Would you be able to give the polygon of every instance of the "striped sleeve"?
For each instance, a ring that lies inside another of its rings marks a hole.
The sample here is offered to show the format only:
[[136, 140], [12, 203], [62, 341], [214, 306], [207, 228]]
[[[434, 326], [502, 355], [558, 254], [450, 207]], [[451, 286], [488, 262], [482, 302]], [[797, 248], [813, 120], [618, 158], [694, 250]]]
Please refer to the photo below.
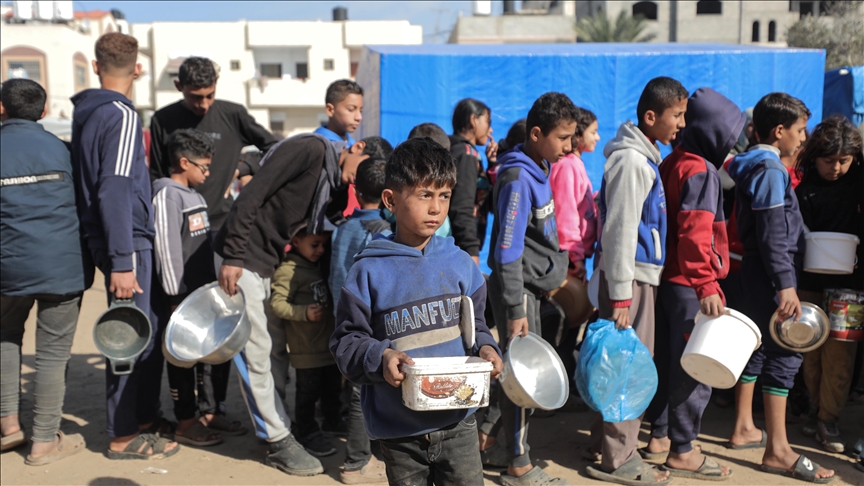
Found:
[[142, 136], [140, 120], [136, 112], [129, 106], [119, 101], [115, 101], [105, 107], [106, 115], [105, 130], [101, 147], [101, 175], [106, 176], [115, 176], [130, 177], [132, 165], [135, 158], [137, 144], [142, 143]]
[[184, 264], [181, 232], [183, 223], [183, 216], [180, 206], [168, 196], [168, 190], [163, 188], [153, 197], [153, 205], [155, 216], [155, 239], [154, 243], [156, 263], [156, 272], [166, 294], [171, 296], [183, 294], [186, 290], [183, 281]]

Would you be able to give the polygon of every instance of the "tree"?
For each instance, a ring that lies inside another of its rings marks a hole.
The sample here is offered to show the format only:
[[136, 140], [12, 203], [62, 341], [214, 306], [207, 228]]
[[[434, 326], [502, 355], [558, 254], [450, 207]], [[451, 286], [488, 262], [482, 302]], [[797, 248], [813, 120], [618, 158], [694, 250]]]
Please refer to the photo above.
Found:
[[826, 71], [845, 66], [854, 66], [864, 64], [864, 15], [860, 14], [861, 0], [856, 1], [832, 2], [826, 9], [827, 16], [817, 16], [807, 15], [789, 27], [786, 33], [787, 44], [791, 47], [814, 48], [826, 49]]
[[647, 26], [646, 20], [642, 15], [630, 16], [623, 9], [617, 17], [613, 27], [604, 11], [599, 11], [592, 17], [583, 18], [576, 24], [575, 28], [579, 42], [647, 42], [655, 38], [656, 34], [651, 33], [642, 35], [642, 33]]

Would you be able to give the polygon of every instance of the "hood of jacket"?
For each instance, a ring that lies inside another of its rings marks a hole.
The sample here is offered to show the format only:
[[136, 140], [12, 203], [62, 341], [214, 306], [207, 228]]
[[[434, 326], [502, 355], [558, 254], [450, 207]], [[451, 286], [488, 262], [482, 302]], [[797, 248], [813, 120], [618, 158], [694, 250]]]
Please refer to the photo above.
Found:
[[727, 156], [734, 146], [746, 123], [746, 115], [730, 100], [723, 95], [710, 88], [698, 88], [689, 99], [685, 116], [686, 126], [680, 134], [681, 145], [689, 152], [697, 154], [713, 164], [717, 168], [721, 167]]
[[771, 165], [776, 165], [776, 168], [781, 169], [785, 171], [785, 166], [783, 166], [778, 156], [771, 151], [759, 149], [752, 149], [747, 152], [735, 156], [729, 163], [728, 168], [729, 176], [734, 180], [736, 184], [740, 184], [745, 179], [746, 179], [752, 170], [761, 163], [767, 160], [772, 161]]
[[422, 258], [423, 257], [446, 257], [450, 254], [455, 258], [457, 253], [461, 251], [453, 242], [453, 237], [446, 238], [438, 236], [433, 236], [427, 244], [422, 252], [414, 248], [394, 241], [395, 234], [387, 234], [377, 233], [373, 238], [371, 242], [359, 253], [355, 257], [355, 262], [365, 258], [394, 257], [394, 256]]
[[655, 144], [651, 142], [637, 126], [629, 120], [620, 126], [616, 135], [613, 139], [608, 142], [604, 148], [604, 157], [609, 158], [613, 152], [624, 149], [632, 149], [643, 155], [655, 164], [660, 165], [662, 159], [659, 149]]
[[71, 98], [75, 108], [74, 120], [84, 123], [96, 109], [105, 104], [117, 101], [125, 104], [134, 110], [134, 106], [130, 100], [122, 94], [111, 90], [101, 89], [87, 89], [77, 94]]
[[546, 166], [546, 171], [523, 152], [524, 144], [519, 144], [512, 150], [503, 155], [498, 157], [498, 164], [497, 173], [500, 174], [509, 169], [514, 167], [518, 167], [524, 170], [534, 179], [539, 183], [545, 183], [551, 172], [551, 167], [548, 161], [543, 161]]

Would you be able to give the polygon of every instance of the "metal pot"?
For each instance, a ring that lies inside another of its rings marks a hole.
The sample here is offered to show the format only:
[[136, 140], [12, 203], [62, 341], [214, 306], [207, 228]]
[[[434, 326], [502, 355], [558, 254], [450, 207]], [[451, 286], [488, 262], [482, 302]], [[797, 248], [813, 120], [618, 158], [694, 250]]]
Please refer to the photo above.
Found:
[[149, 317], [135, 305], [133, 299], [117, 299], [112, 301], [108, 309], [98, 319], [93, 330], [94, 343], [98, 351], [106, 357], [113, 373], [117, 375], [127, 375], [132, 373], [136, 359], [148, 346], [153, 333]]
[[229, 296], [219, 288], [218, 283], [214, 282], [194, 291], [175, 310], [166, 328], [164, 343], [166, 351], [175, 359], [184, 362], [201, 362], [214, 365], [224, 363], [231, 359], [244, 348], [251, 334], [251, 325], [248, 319], [245, 307], [245, 295], [239, 287], [235, 296]]
[[503, 390], [514, 404], [522, 408], [538, 408], [546, 410], [554, 410], [563, 406], [569, 396], [569, 380], [562, 361], [552, 346], [536, 334], [530, 333], [525, 337], [518, 336], [510, 340], [503, 359], [504, 365], [499, 381]]
[[804, 353], [818, 348], [829, 338], [830, 325], [828, 317], [822, 309], [812, 303], [802, 302], [802, 314], [796, 321], [791, 317], [781, 322], [776, 312], [772, 315], [769, 327], [770, 335], [780, 347], [793, 352]]

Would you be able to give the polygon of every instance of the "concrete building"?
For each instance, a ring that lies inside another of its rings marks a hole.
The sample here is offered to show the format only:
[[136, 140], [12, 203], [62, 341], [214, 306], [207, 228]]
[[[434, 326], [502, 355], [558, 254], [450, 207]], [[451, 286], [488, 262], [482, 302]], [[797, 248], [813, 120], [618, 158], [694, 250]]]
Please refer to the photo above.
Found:
[[474, 1], [473, 16], [459, 16], [447, 43], [456, 44], [493, 44], [516, 43], [569, 43], [576, 42], [576, 34], [573, 28], [576, 21], [576, 0], [554, 2], [548, 1], [522, 1], [522, 8], [517, 11], [513, 1], [504, 1], [504, 14], [500, 16], [491, 16], [491, 1]]

